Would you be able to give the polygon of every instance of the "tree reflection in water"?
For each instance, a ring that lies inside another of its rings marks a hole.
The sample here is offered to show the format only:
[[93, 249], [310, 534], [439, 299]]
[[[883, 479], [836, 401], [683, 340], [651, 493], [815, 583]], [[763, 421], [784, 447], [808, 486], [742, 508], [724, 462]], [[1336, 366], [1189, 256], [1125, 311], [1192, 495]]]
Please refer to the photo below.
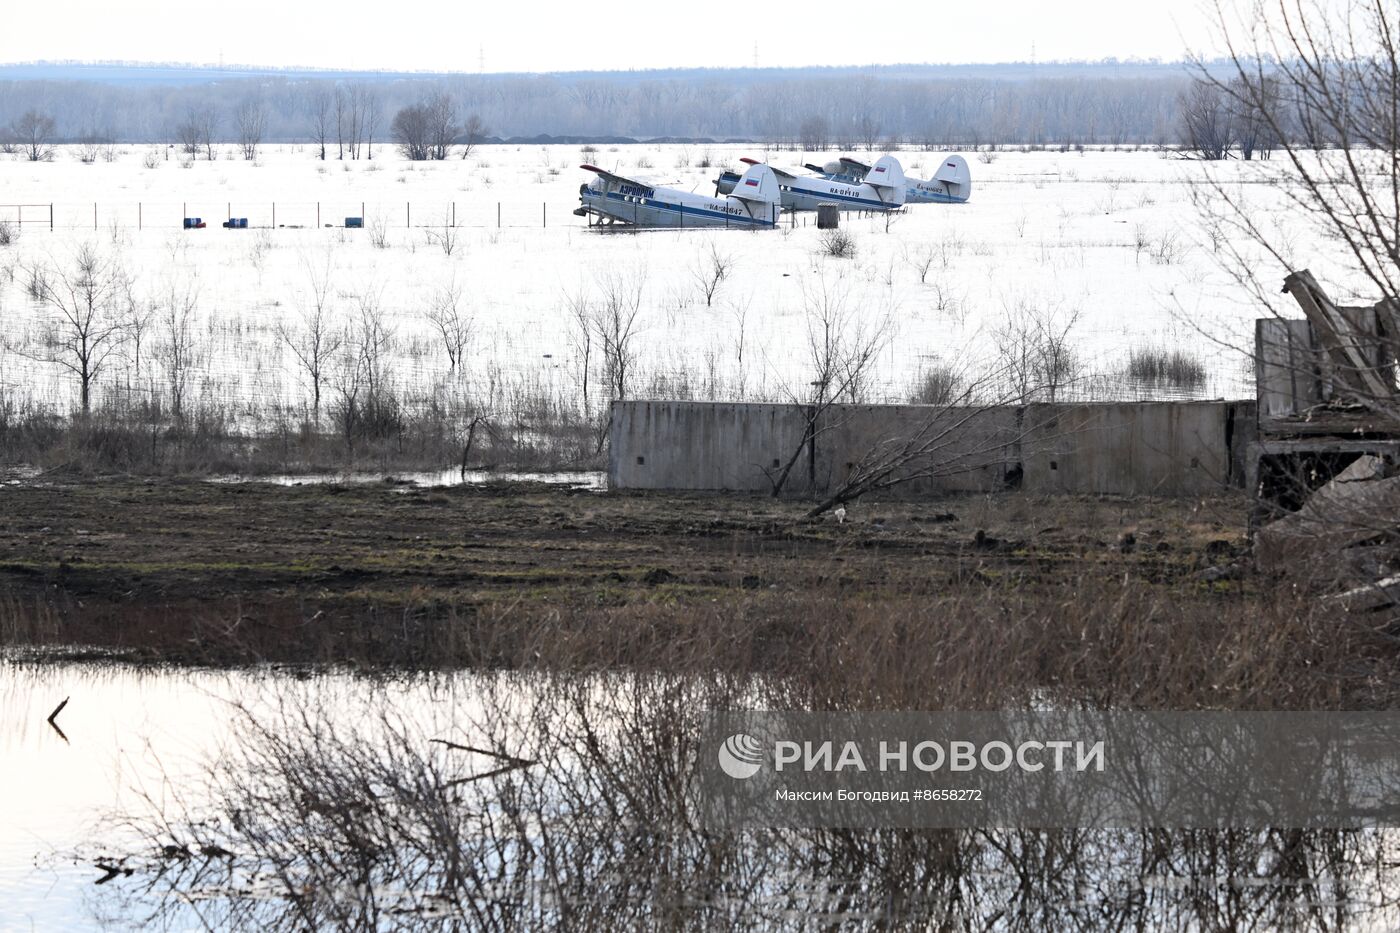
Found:
[[723, 677], [535, 676], [490, 677], [468, 703], [427, 693], [370, 691], [361, 716], [303, 684], [242, 710], [238, 741], [207, 769], [207, 786], [181, 788], [180, 801], [124, 818], [141, 829], [147, 847], [120, 860], [135, 873], [93, 903], [102, 915], [159, 927], [265, 928], [678, 929], [1307, 929], [1394, 928], [1399, 921], [1392, 839], [1381, 831], [754, 830], [737, 833], [708, 833], [698, 826], [693, 768], [701, 712], [714, 709], [793, 708], [802, 700], [782, 686]]

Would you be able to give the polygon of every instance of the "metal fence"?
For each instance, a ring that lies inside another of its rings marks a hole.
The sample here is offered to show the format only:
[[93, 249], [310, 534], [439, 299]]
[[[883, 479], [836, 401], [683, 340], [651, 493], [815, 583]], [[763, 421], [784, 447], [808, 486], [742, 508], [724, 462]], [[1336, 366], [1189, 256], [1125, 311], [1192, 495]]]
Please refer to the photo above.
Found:
[[0, 204], [0, 222], [9, 222], [24, 229], [73, 230], [101, 230], [116, 226], [138, 229], [183, 229], [187, 218], [198, 218], [208, 227], [219, 227], [236, 218], [247, 220], [246, 228], [275, 229], [342, 228], [353, 225], [352, 218], [359, 218], [365, 227], [406, 228], [545, 228], [570, 216], [569, 209], [543, 202], [450, 202], [283, 201], [243, 202], [202, 199], [193, 201]]

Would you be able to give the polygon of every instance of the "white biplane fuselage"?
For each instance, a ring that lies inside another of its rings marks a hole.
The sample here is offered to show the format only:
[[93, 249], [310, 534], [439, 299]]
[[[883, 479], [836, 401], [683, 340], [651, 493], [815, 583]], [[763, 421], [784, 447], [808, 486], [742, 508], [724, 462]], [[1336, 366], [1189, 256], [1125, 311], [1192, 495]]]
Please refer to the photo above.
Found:
[[[926, 180], [905, 175], [905, 203], [965, 203], [970, 199], [971, 181], [966, 161], [959, 155], [944, 156], [935, 177]], [[874, 172], [872, 166], [844, 156], [823, 165], [808, 163], [804, 165], [815, 177], [805, 179], [808, 188], [818, 180], [856, 186], [869, 179]], [[716, 192], [726, 193], [732, 189], [739, 176], [735, 173], [726, 171], [716, 180]], [[827, 200], [833, 200], [843, 204], [839, 199], [828, 196]], [[857, 204], [849, 209], [860, 209]]]
[[593, 215], [602, 218], [604, 222], [618, 222], [644, 227], [723, 227], [756, 229], [776, 227], [781, 207], [779, 185], [774, 172], [766, 166], [756, 165], [746, 172], [734, 187], [733, 193], [726, 197], [713, 197], [649, 184], [617, 175], [586, 163], [581, 167], [596, 174], [596, 178], [580, 187], [581, 206], [574, 212], [582, 216]]
[[[822, 203], [835, 203], [844, 211], [886, 211], [901, 208], [906, 201], [906, 186], [902, 168], [898, 160], [890, 156], [885, 156], [878, 160], [863, 181], [852, 182], [826, 178], [795, 175], [780, 169], [774, 169], [779, 185], [784, 209], [799, 211], [816, 210]], [[741, 160], [751, 166], [763, 164], [746, 158]]]
[[[940, 166], [931, 179], [920, 179], [906, 176], [906, 199], [908, 203], [965, 203], [970, 199], [971, 189], [970, 171], [964, 158], [960, 155], [948, 155], [943, 157]], [[834, 170], [840, 178], [867, 178], [872, 168], [851, 158], [841, 157], [839, 161], [822, 167], [822, 171]]]

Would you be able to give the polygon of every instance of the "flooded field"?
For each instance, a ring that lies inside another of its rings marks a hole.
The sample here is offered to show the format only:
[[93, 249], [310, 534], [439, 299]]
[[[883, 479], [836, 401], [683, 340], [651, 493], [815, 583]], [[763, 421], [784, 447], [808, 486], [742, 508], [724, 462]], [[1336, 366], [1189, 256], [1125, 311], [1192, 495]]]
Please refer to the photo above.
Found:
[[[906, 401], [929, 369], [952, 367], [968, 375], [988, 367], [1030, 326], [1063, 335], [1074, 361], [1057, 391], [1079, 398], [1240, 397], [1252, 395], [1246, 352], [1260, 303], [1223, 270], [1228, 232], [1205, 229], [1193, 201], [1215, 177], [1258, 205], [1261, 219], [1302, 242], [1308, 221], [1287, 214], [1276, 186], [1283, 164], [1229, 162], [1210, 167], [1156, 151], [999, 151], [972, 158], [974, 194], [968, 205], [914, 205], [893, 218], [849, 215], [852, 255], [832, 257], [806, 214], [773, 232], [658, 231], [602, 237], [573, 215], [583, 161], [687, 189], [708, 190], [718, 173], [748, 154], [795, 166], [822, 154], [769, 152], [749, 146], [637, 146], [582, 152], [580, 147], [482, 147], [468, 160], [410, 164], [389, 151], [371, 161], [317, 163], [305, 147], [270, 147], [256, 162], [151, 160], [140, 146], [126, 149], [111, 163], [81, 164], [65, 151], [52, 163], [0, 162], [5, 199], [45, 209], [0, 208], [17, 237], [0, 251], [0, 298], [9, 339], [0, 362], [0, 384], [15, 403], [72, 400], [74, 379], [40, 352], [54, 313], [34, 300], [33, 275], [57, 276], [88, 243], [121, 279], [119, 316], [131, 327], [97, 381], [99, 399], [161, 398], [171, 405], [170, 315], [181, 321], [180, 405], [216, 407], [242, 417], [310, 406], [312, 387], [289, 336], [317, 306], [336, 327], [380, 326], [382, 380], [416, 405], [463, 394], [498, 408], [527, 396], [588, 413], [618, 389], [603, 374], [604, 348], [587, 323], [591, 309], [619, 302], [634, 314], [626, 352], [633, 362], [620, 390], [628, 396], [769, 400], [787, 398], [807, 377], [812, 308], [839, 304], [851, 330], [889, 325], [862, 401]], [[1190, 357], [1189, 380], [1169, 382], [1131, 366], [1132, 355], [1170, 350]], [[938, 153], [898, 152], [911, 175], [930, 172]], [[1327, 256], [1300, 257], [1329, 271], [1339, 292], [1348, 286]], [[218, 229], [228, 215], [249, 217], [248, 230]], [[180, 230], [182, 216], [204, 217], [210, 229]], [[344, 217], [363, 215], [365, 229], [344, 229]], [[327, 365], [327, 402], [339, 376]], [[1259, 275], [1270, 280], [1268, 257], [1259, 257]], [[712, 275], [717, 261], [726, 268], [716, 288]], [[438, 325], [450, 310], [449, 334]]]

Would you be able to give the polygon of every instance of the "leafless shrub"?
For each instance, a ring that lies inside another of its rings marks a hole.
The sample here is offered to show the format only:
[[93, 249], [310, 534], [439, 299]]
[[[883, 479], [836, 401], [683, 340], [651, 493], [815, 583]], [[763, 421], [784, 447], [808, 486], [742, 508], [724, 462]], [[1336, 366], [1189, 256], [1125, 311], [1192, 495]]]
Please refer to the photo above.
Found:
[[856, 251], [856, 239], [850, 232], [839, 228], [824, 231], [819, 238], [819, 244], [824, 255], [834, 258], [846, 259], [855, 257]]
[[382, 215], [375, 213], [365, 218], [366, 231], [373, 248], [382, 249], [388, 248], [388, 226], [387, 221]]
[[19, 238], [19, 226], [7, 220], [0, 220], [0, 246], [9, 246], [14, 244]]
[[932, 244], [926, 243], [913, 248], [905, 246], [904, 255], [905, 260], [917, 274], [921, 284], [926, 284], [927, 275], [932, 267], [937, 256], [937, 252]]
[[445, 210], [441, 222], [427, 230], [425, 235], [428, 243], [438, 245], [445, 256], [451, 257], [457, 248], [460, 237], [460, 230], [457, 226], [450, 210]]
[[712, 306], [714, 297], [722, 285], [732, 273], [734, 262], [733, 255], [721, 252], [717, 243], [711, 241], [707, 248], [698, 258], [690, 270], [692, 279], [705, 298], [707, 307]]
[[1184, 251], [1176, 233], [1167, 230], [1149, 246], [1149, 256], [1153, 262], [1159, 265], [1172, 265], [1180, 260]]
[[1206, 367], [1200, 360], [1181, 350], [1169, 350], [1158, 348], [1135, 348], [1130, 353], [1127, 369], [1129, 378], [1143, 382], [1165, 384], [1188, 389], [1204, 385], [1206, 378]]
[[101, 149], [101, 140], [94, 134], [85, 134], [79, 141], [74, 150], [76, 156], [82, 164], [95, 164], [99, 157]]
[[910, 403], [924, 405], [950, 405], [963, 394], [963, 376], [955, 367], [939, 361], [934, 361], [924, 366], [916, 378], [909, 396]]
[[1005, 305], [1003, 321], [990, 332], [999, 364], [1008, 384], [1012, 400], [1021, 403], [1038, 400], [1056, 401], [1078, 375], [1079, 361], [1069, 336], [1078, 320], [1078, 310], [1063, 315], [1057, 308], [1039, 306], [1024, 299]]

